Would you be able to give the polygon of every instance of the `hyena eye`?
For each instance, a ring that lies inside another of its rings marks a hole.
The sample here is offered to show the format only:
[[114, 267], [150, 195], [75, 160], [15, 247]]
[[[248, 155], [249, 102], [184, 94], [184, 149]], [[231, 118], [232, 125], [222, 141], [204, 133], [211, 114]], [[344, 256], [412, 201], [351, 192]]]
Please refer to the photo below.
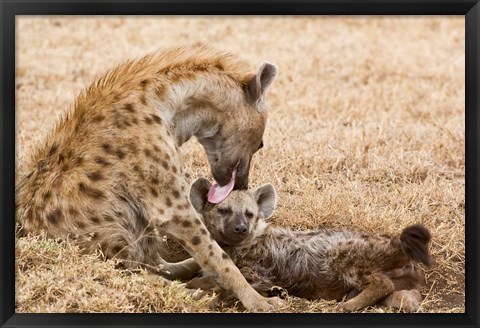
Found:
[[254, 214], [254, 213], [248, 210], [245, 212], [245, 216], [250, 219], [253, 218]]
[[220, 215], [228, 215], [232, 213], [232, 210], [228, 208], [218, 208], [217, 210]]

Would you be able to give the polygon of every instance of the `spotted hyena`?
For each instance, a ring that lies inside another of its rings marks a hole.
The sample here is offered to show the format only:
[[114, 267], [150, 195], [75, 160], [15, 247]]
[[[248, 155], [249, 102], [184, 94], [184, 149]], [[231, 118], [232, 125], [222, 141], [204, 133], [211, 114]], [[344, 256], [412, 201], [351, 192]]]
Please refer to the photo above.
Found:
[[[261, 311], [276, 308], [279, 299], [262, 297], [250, 286], [231, 260], [210, 235], [189, 201], [188, 187], [184, 177], [179, 147], [194, 136], [205, 149], [213, 177], [221, 187], [228, 183], [236, 166], [235, 189], [245, 189], [248, 185], [250, 163], [253, 155], [261, 146], [267, 117], [265, 93], [277, 74], [276, 66], [264, 62], [256, 72], [252, 72], [248, 65], [231, 54], [218, 51], [203, 45], [194, 45], [160, 51], [123, 64], [103, 75], [77, 97], [71, 110], [62, 118], [53, 131], [33, 154], [30, 161], [21, 167], [17, 175], [16, 196], [16, 217], [23, 233], [46, 232], [48, 236], [75, 239], [88, 252], [100, 247], [107, 258], [118, 258], [129, 268], [141, 265], [154, 270], [170, 278], [188, 278], [200, 267], [213, 275], [221, 286], [233, 291], [247, 308]], [[165, 233], [175, 237], [194, 258], [177, 264], [169, 263], [162, 259], [162, 241], [158, 236]]]
[[[431, 233], [421, 225], [413, 225], [405, 228], [399, 236], [391, 236], [353, 231], [326, 229], [311, 231], [294, 231], [272, 225], [266, 222], [274, 210], [276, 201], [276, 193], [274, 187], [268, 184], [258, 188], [251, 192], [235, 190], [223, 201], [218, 204], [209, 203], [206, 197], [210, 184], [206, 179], [200, 178], [192, 185], [190, 195], [192, 204], [202, 216], [205, 224], [212, 235], [229, 255], [250, 283], [262, 294], [267, 295], [273, 286], [279, 286], [287, 290], [289, 294], [310, 299], [320, 298], [340, 300], [347, 298], [346, 302], [340, 304], [339, 308], [346, 311], [358, 310], [383, 300], [386, 305], [402, 309], [409, 312], [418, 310], [421, 297], [418, 290], [424, 279], [423, 272], [416, 263], [431, 264], [428, 248]], [[210, 288], [216, 286], [207, 275], [201, 278], [196, 278], [186, 285], [191, 288]]]

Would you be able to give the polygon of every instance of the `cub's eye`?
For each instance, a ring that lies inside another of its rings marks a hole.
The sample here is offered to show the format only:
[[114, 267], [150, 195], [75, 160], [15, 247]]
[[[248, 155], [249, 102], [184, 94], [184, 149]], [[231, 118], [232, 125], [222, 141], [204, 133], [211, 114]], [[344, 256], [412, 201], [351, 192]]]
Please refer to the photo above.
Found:
[[253, 218], [254, 214], [253, 212], [247, 210], [245, 213], [245, 216], [250, 219]]
[[232, 213], [232, 210], [228, 208], [218, 208], [217, 210], [220, 215], [228, 215]]

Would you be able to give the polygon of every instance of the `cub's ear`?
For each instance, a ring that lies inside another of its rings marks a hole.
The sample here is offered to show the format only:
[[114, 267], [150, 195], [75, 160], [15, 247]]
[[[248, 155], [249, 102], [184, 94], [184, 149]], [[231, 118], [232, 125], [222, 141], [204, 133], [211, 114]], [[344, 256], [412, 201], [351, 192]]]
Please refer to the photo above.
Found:
[[190, 192], [190, 201], [195, 209], [198, 213], [202, 214], [206, 203], [207, 203], [208, 192], [211, 186], [211, 184], [207, 179], [203, 178], [199, 178], [191, 185]]
[[277, 198], [275, 188], [270, 184], [266, 184], [258, 188], [253, 191], [253, 196], [259, 208], [259, 216], [263, 219], [268, 219], [272, 215], [274, 210], [276, 206], [276, 200]]
[[245, 89], [247, 100], [251, 105], [256, 105], [258, 101], [265, 93], [268, 88], [275, 78], [277, 73], [277, 68], [275, 65], [265, 62], [261, 64], [261, 65], [258, 71], [251, 79], [246, 85]]

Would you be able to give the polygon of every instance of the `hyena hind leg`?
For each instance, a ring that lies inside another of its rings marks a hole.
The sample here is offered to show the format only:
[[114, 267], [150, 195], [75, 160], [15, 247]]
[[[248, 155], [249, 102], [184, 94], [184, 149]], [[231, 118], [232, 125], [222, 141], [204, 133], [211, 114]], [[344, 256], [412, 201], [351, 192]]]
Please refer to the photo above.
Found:
[[201, 289], [205, 291], [211, 291], [219, 288], [217, 284], [211, 275], [207, 275], [203, 276], [194, 278], [188, 282], [187, 281], [186, 288], [191, 289]]
[[107, 234], [97, 237], [97, 243], [101, 245], [102, 252], [106, 258], [114, 259], [118, 261], [118, 267], [125, 269], [134, 270], [142, 268], [170, 280], [177, 280], [186, 281], [194, 277], [200, 273], [200, 267], [193, 258], [189, 258], [183, 261], [175, 263], [170, 263], [164, 260], [160, 254], [160, 250], [163, 246], [161, 238], [150, 238], [150, 243], [142, 243], [142, 238], [137, 239], [130, 233], [124, 229], [117, 228], [114, 233]]
[[360, 293], [354, 297], [338, 306], [338, 310], [349, 312], [359, 310], [371, 305], [373, 305], [394, 291], [394, 285], [392, 281], [388, 277], [383, 274], [379, 273], [375, 273], [367, 277], [364, 285]]
[[176, 263], [170, 263], [158, 257], [155, 264], [144, 263], [138, 256], [138, 252], [132, 248], [127, 246], [122, 249], [110, 257], [119, 261], [118, 266], [120, 268], [134, 270], [142, 267], [154, 274], [160, 275], [169, 280], [174, 280], [187, 281], [198, 275], [201, 270], [197, 262], [192, 258]]
[[201, 270], [200, 266], [198, 264], [195, 259], [191, 258], [175, 263], [171, 263], [164, 261], [160, 266], [159, 272], [157, 273], [170, 280], [174, 280], [187, 281], [199, 275]]

